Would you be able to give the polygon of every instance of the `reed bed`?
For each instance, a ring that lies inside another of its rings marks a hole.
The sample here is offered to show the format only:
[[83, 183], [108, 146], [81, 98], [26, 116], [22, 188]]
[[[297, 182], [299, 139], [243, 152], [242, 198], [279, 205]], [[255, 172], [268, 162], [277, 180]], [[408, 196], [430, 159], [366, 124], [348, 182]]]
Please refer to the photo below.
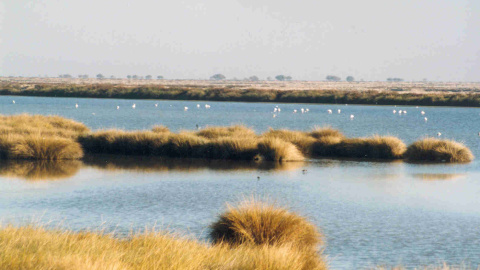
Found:
[[452, 106], [459, 106], [480, 107], [480, 88], [478, 83], [402, 83], [368, 82], [339, 83], [323, 82], [267, 82], [263, 81], [256, 84], [237, 82], [224, 82], [216, 83], [201, 81], [191, 82], [164, 81], [160, 83], [155, 83], [147, 80], [134, 82], [118, 80], [100, 84], [98, 80], [73, 82], [75, 80], [59, 80], [58, 82], [48, 83], [48, 79], [37, 79], [36, 81], [19, 83], [13, 81], [0, 83], [0, 95], [67, 97], [113, 98], [136, 99], [196, 100], [225, 101], [260, 102], [354, 104], [391, 105]]
[[101, 154], [151, 156], [175, 158], [192, 158], [238, 160], [262, 160], [279, 162], [300, 161], [306, 158], [316, 158], [321, 157], [375, 159], [393, 160], [406, 158], [411, 161], [454, 162], [470, 162], [473, 158], [470, 150], [460, 143], [434, 139], [425, 139], [411, 145], [408, 149], [400, 139], [392, 136], [375, 136], [364, 138], [347, 138], [338, 130], [328, 127], [316, 127], [310, 131], [278, 130], [271, 129], [259, 136], [250, 128], [239, 125], [227, 127], [210, 127], [197, 131], [184, 131], [174, 133], [164, 126], [154, 126], [151, 131], [138, 131], [106, 130], [90, 132], [83, 124], [56, 116], [37, 116], [21, 115], [19, 116], [0, 116], [0, 120], [4, 120], [0, 125], [0, 158], [11, 159], [56, 160], [82, 158], [84, 152], [90, 154]]
[[[242, 208], [243, 213], [251, 213], [250, 218], [263, 220], [267, 219], [271, 221], [262, 225], [264, 230], [270, 234], [267, 242], [250, 242], [236, 243], [216, 241], [213, 246], [164, 232], [147, 231], [140, 233], [134, 233], [124, 239], [118, 239], [102, 232], [79, 232], [52, 230], [30, 226], [18, 228], [10, 226], [0, 227], [0, 269], [83, 269], [174, 269], [178, 270], [209, 269], [308, 270], [323, 270], [328, 268], [316, 246], [319, 242], [319, 235], [315, 227], [303, 218], [285, 210], [255, 203], [250, 210]], [[243, 225], [246, 230], [255, 231], [255, 222]], [[275, 240], [279, 236], [279, 241]]]
[[466, 146], [461, 143], [450, 140], [444, 140], [433, 138], [426, 138], [416, 142], [409, 146], [405, 154], [406, 159], [413, 162], [418, 161], [443, 162], [454, 162], [463, 163], [472, 161], [474, 157], [470, 150]]

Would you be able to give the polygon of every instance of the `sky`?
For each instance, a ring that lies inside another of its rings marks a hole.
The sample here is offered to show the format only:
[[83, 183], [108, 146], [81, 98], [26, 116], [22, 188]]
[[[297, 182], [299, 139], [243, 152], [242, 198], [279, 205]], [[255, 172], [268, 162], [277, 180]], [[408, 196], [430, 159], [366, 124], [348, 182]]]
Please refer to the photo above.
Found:
[[383, 81], [390, 77], [398, 77], [410, 81], [480, 81], [480, 0], [474, 0], [301, 0], [293, 1], [271, 0], [179, 0], [175, 1], [131, 0], [0, 0], [0, 76], [48, 76], [89, 74], [91, 78], [100, 73], [106, 76], [125, 77], [129, 75], [161, 75], [168, 79], [207, 79], [218, 72], [230, 79], [241, 79], [255, 75], [262, 79], [282, 74], [291, 76], [297, 80], [324, 80], [327, 75], [335, 75], [340, 77], [353, 76], [356, 80]]

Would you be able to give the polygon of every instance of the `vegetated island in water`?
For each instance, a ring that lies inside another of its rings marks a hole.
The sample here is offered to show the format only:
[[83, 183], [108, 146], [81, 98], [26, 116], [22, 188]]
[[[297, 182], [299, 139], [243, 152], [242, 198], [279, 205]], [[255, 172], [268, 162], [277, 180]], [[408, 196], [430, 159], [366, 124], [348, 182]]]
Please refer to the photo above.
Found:
[[249, 82], [239, 81], [166, 80], [88, 79], [21, 78], [8, 78], [2, 77], [0, 81], [0, 95], [60, 97], [103, 98], [139, 99], [190, 100], [254, 102], [295, 103], [390, 105], [445, 106], [457, 106], [480, 107], [480, 83], [450, 83], [428, 82], [324, 82], [294, 81], [283, 82], [267, 81]]
[[209, 127], [195, 131], [170, 132], [168, 128], [163, 126], [155, 126], [150, 130], [138, 131], [104, 130], [91, 132], [84, 124], [57, 116], [24, 115], [0, 116], [0, 159], [50, 160], [81, 159], [85, 153], [91, 155], [103, 154], [149, 156], [176, 158], [194, 158], [236, 160], [261, 160], [278, 162], [301, 161], [307, 158], [345, 158], [391, 160], [403, 159], [414, 162], [470, 162], [474, 157], [467, 147], [457, 142], [432, 138], [425, 138], [407, 147], [400, 139], [392, 136], [375, 136], [364, 138], [347, 138], [339, 131], [328, 127], [316, 128], [310, 131], [270, 130], [258, 136], [252, 129], [242, 126], [218, 127]]

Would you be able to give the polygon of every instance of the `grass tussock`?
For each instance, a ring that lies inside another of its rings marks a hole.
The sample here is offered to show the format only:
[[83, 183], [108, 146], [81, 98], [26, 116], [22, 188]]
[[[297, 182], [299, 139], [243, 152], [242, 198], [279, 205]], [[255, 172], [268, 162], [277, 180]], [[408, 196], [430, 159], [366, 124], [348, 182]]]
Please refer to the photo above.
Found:
[[109, 269], [115, 270], [132, 269], [173, 269], [177, 270], [214, 269], [305, 270], [310, 269], [317, 270], [326, 269], [325, 263], [320, 260], [316, 254], [307, 253], [293, 248], [289, 245], [269, 246], [263, 246], [241, 245], [235, 248], [224, 245], [209, 246], [195, 241], [185, 239], [164, 233], [149, 232], [133, 235], [126, 239], [116, 239], [110, 236], [99, 233], [60, 231], [49, 231], [41, 228], [29, 227], [16, 228], [9, 226], [0, 229], [0, 269], [7, 269], [43, 270], [52, 269], [92, 270]]
[[[317, 249], [317, 245], [321, 243], [320, 235], [314, 226], [304, 218], [284, 209], [251, 201], [243, 203], [239, 208], [232, 208], [221, 216], [220, 220], [211, 226], [218, 232], [212, 234], [215, 245], [210, 245], [187, 239], [171, 234], [146, 230], [145, 232], [131, 234], [128, 238], [118, 239], [100, 232], [77, 232], [54, 230], [45, 230], [44, 228], [29, 226], [17, 228], [10, 226], [0, 227], [0, 269], [86, 269], [173, 269], [177, 270], [212, 269], [302, 270], [326, 270], [327, 266]], [[224, 225], [223, 220], [231, 223], [234, 232], [229, 233], [230, 227]], [[233, 236], [228, 239], [224, 233]]]
[[161, 125], [157, 125], [152, 128], [152, 132], [159, 133], [169, 133], [170, 131], [168, 127]]
[[337, 138], [344, 138], [344, 136], [339, 130], [331, 128], [332, 127], [315, 127], [312, 131], [307, 134], [316, 139], [321, 139], [326, 137]]
[[47, 160], [56, 160], [75, 159], [79, 159], [83, 157], [83, 150], [79, 143], [69, 138], [55, 137], [45, 137], [40, 134], [32, 134], [28, 135], [4, 135], [0, 136], [0, 157], [7, 159]]
[[258, 150], [260, 154], [265, 160], [270, 161], [277, 161], [281, 162], [290, 161], [300, 161], [304, 160], [304, 156], [297, 148], [294, 144], [290, 143], [278, 138], [265, 138], [258, 142]]
[[8, 116], [0, 115], [0, 135], [18, 135], [22, 136], [29, 135], [33, 135], [52, 136], [66, 138], [74, 138], [89, 131], [89, 129], [83, 124], [70, 119], [68, 119], [58, 116], [52, 116], [34, 115], [23, 114], [19, 115]]
[[250, 244], [251, 245], [282, 245], [287, 244], [292, 245], [300, 249], [309, 249], [316, 250], [321, 241], [320, 235], [315, 226], [303, 217], [287, 210], [276, 206], [251, 199], [246, 201], [241, 202], [238, 206], [227, 205], [227, 211], [220, 215], [218, 219], [211, 226], [210, 236], [215, 243], [228, 243], [232, 245]]
[[238, 125], [233, 125], [235, 126], [225, 127], [207, 127], [197, 132], [196, 133], [197, 136], [202, 137], [209, 139], [215, 139], [223, 137], [227, 137], [232, 138], [232, 137], [243, 138], [252, 138], [256, 136], [255, 132], [251, 129], [244, 126]]
[[444, 140], [433, 138], [425, 138], [410, 145], [407, 150], [405, 155], [408, 161], [419, 161], [442, 162], [456, 162], [460, 163], [473, 161], [474, 157], [470, 150], [464, 145], [458, 142], [450, 140]]

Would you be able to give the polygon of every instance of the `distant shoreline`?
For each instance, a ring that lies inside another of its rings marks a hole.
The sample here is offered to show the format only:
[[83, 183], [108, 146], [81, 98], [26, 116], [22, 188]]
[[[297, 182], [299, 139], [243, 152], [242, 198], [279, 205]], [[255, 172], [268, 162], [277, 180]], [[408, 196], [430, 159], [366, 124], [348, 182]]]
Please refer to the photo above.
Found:
[[327, 104], [389, 105], [431, 106], [480, 107], [480, 83], [434, 83], [400, 82], [396, 83], [384, 82], [302, 82], [298, 81], [284, 82], [262, 81], [257, 82], [239, 81], [215, 81], [167, 80], [137, 80], [115, 79], [100, 80], [94, 79], [3, 78], [0, 81], [0, 95], [52, 97], [101, 98], [136, 99], [179, 100], [249, 102], [294, 103]]

